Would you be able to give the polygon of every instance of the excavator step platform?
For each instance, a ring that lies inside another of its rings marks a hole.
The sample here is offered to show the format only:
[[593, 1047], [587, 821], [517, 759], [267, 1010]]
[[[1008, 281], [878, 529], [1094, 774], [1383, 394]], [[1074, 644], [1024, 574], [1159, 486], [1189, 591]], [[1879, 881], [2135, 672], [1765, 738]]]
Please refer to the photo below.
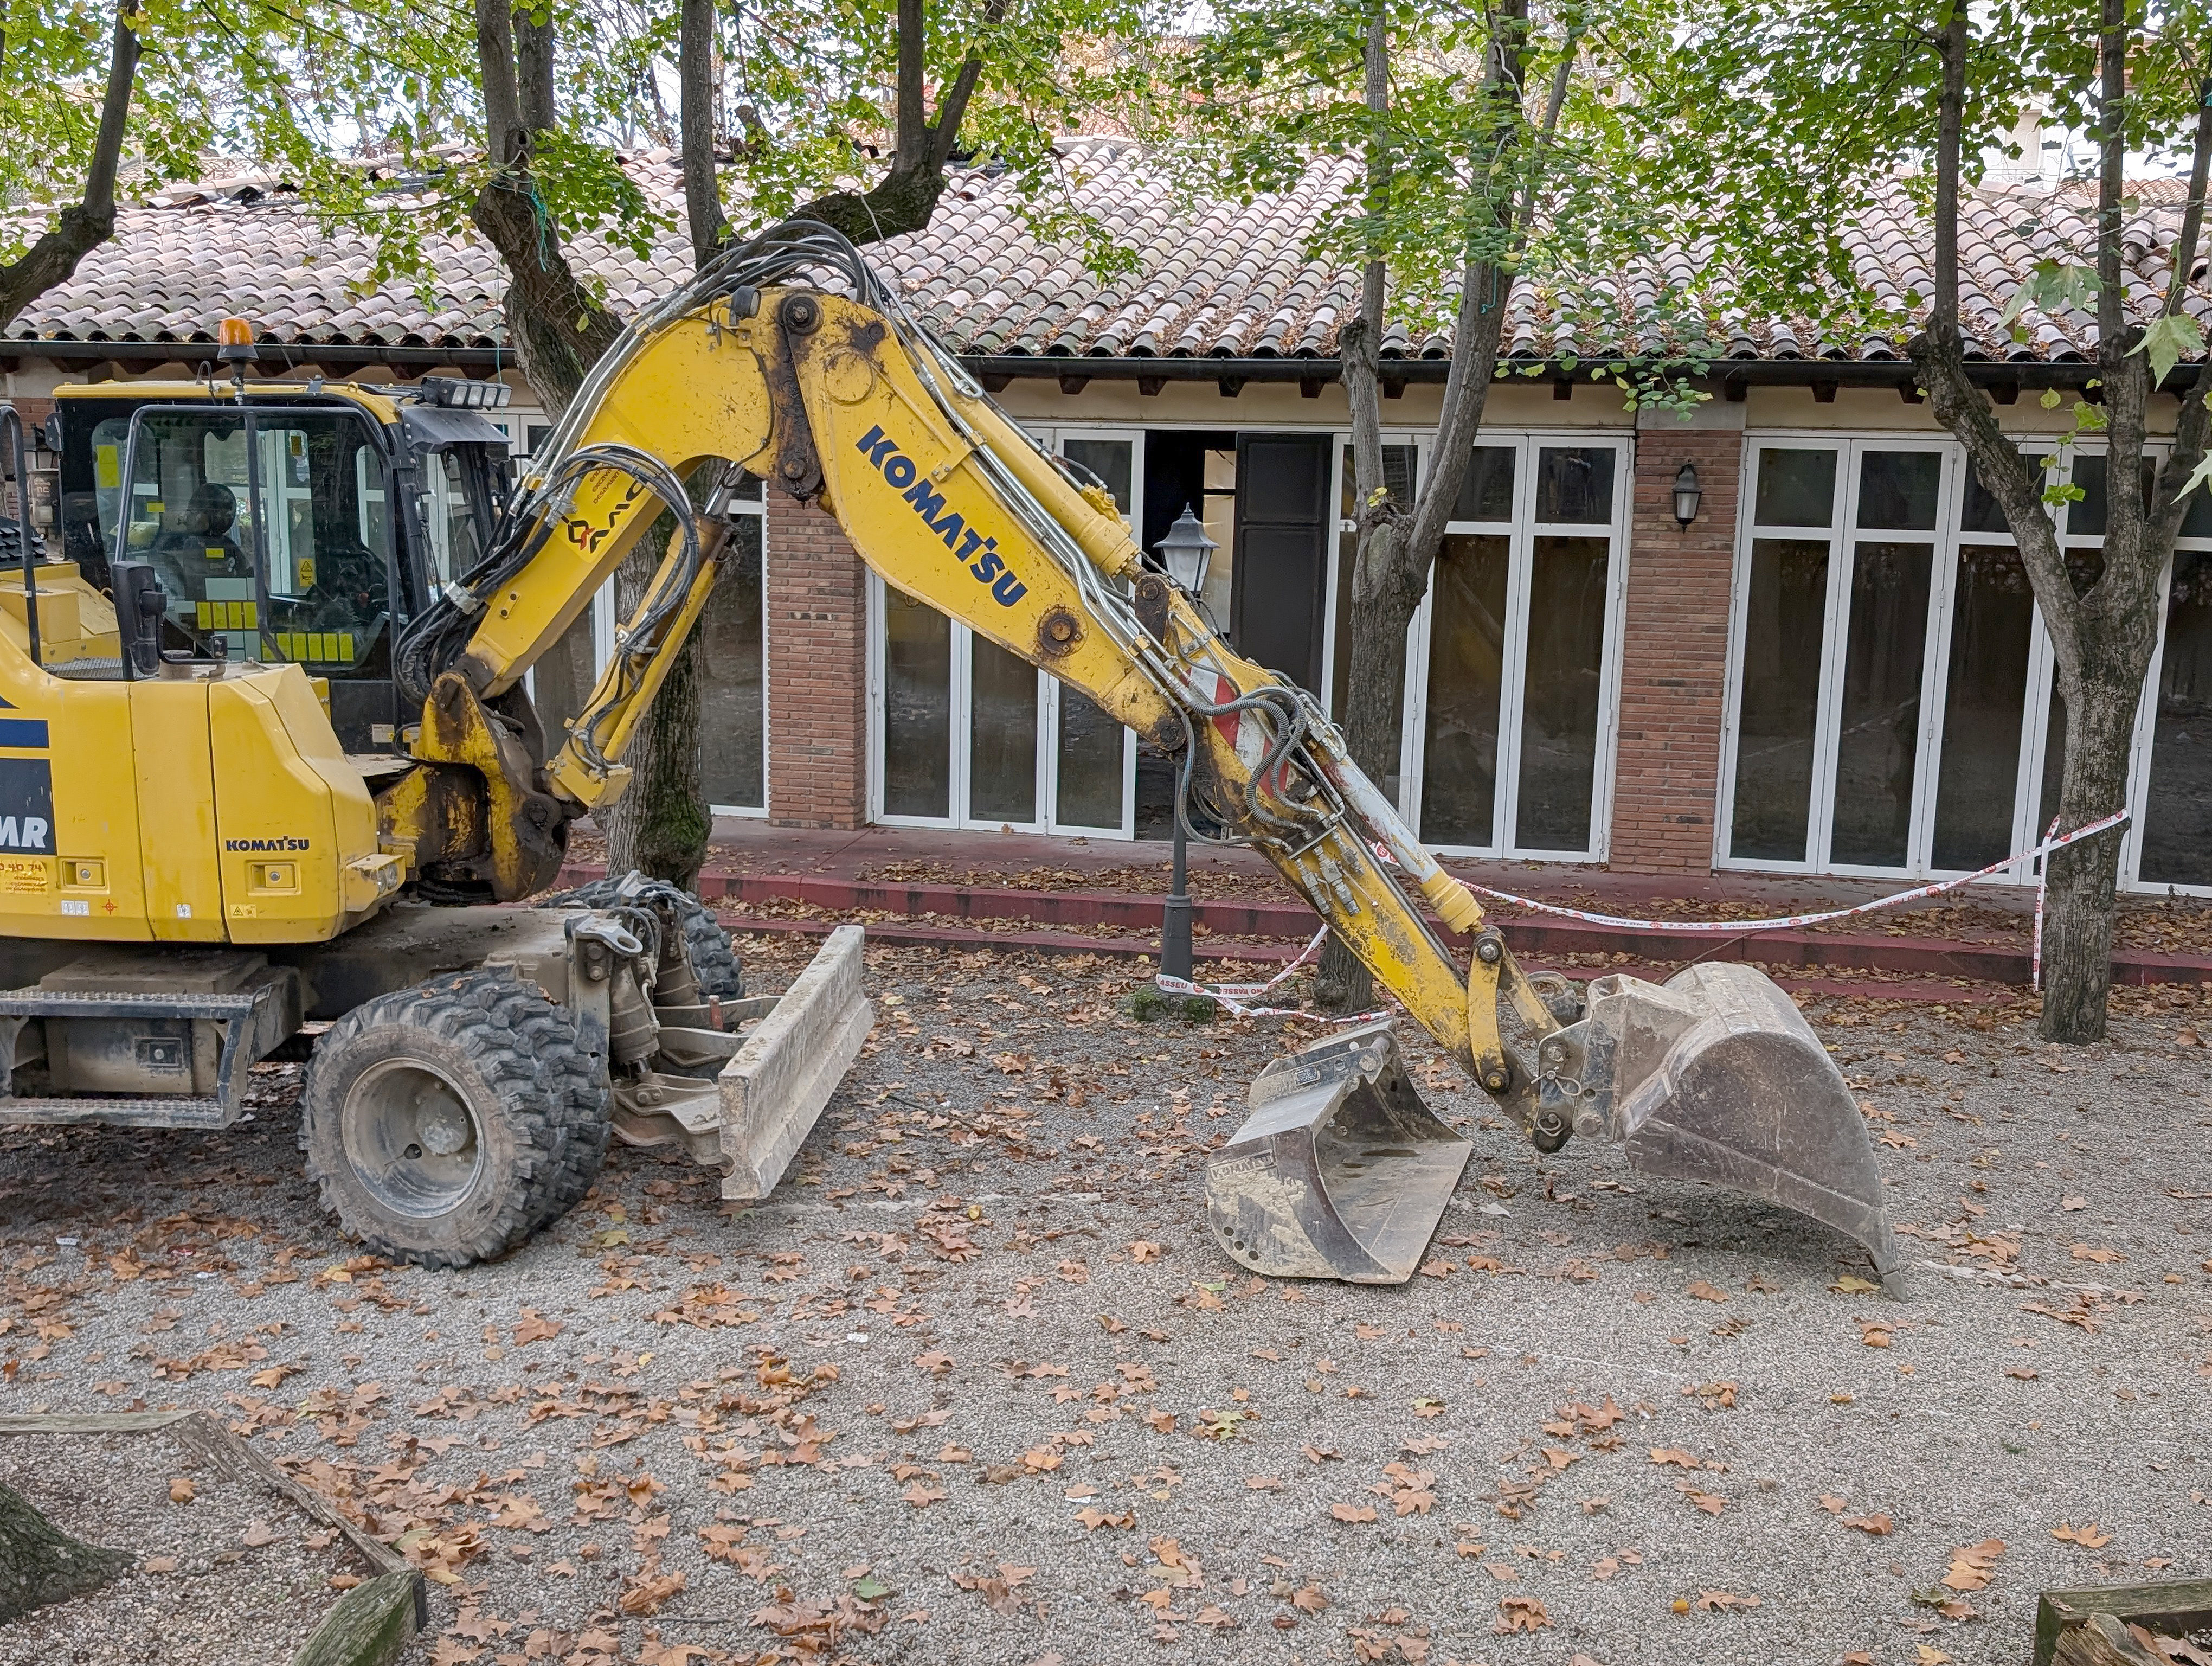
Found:
[[[239, 1118], [248, 1069], [298, 1026], [301, 999], [298, 973], [288, 968], [270, 968], [262, 954], [217, 950], [158, 967], [139, 964], [130, 950], [97, 952], [50, 974], [39, 985], [0, 991], [0, 1057], [9, 1063], [0, 1108], [0, 1127], [94, 1124], [221, 1130]], [[15, 1092], [25, 1075], [46, 1079], [29, 1093]]]
[[1401, 1284], [1413, 1273], [1471, 1155], [1472, 1145], [1431, 1113], [1404, 1074], [1393, 1025], [1387, 1020], [1348, 1031], [1269, 1063], [1249, 1089], [1250, 1116], [1206, 1168], [1205, 1189], [1209, 1223], [1224, 1249], [1242, 1265], [1268, 1276], [1334, 1278], [1358, 1283]]

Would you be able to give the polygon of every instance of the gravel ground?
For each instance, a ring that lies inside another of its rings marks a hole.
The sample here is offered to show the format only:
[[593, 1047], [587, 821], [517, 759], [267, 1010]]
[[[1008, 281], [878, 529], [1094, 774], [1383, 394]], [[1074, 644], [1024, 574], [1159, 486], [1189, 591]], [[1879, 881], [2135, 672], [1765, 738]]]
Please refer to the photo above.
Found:
[[[1198, 1203], [1204, 1145], [1235, 1128], [1245, 1080], [1307, 1025], [1138, 1026], [1115, 1015], [1127, 963], [872, 951], [877, 1037], [773, 1201], [732, 1216], [702, 1172], [655, 1152], [619, 1152], [586, 1204], [507, 1262], [453, 1274], [375, 1266], [334, 1237], [299, 1174], [288, 1066], [258, 1073], [257, 1120], [221, 1136], [59, 1130], [1, 1136], [0, 1411], [207, 1405], [432, 1572], [431, 1661], [686, 1666], [729, 1657], [1035, 1663], [1194, 1660], [1678, 1663], [2025, 1661], [2039, 1589], [2212, 1570], [2212, 1110], [2197, 991], [2124, 991], [2110, 1044], [2063, 1053], [2036, 1043], [2022, 1004], [1966, 1012], [1824, 1000], [1811, 1014], [1864, 1102], [1916, 1266], [1909, 1304], [1863, 1289], [1864, 1254], [1820, 1227], [1747, 1199], [1639, 1177], [1602, 1148], [1531, 1154], [1418, 1037], [1407, 1041], [1416, 1079], [1477, 1143], [1426, 1276], [1396, 1289], [1248, 1280], [1213, 1250]], [[772, 988], [811, 945], [761, 940], [754, 972]]]
[[0, 1436], [0, 1479], [20, 1492], [58, 1527], [85, 1542], [127, 1551], [138, 1560], [127, 1572], [96, 1592], [42, 1608], [0, 1630], [0, 1663], [29, 1666], [287, 1666], [337, 1599], [331, 1577], [356, 1584], [379, 1572], [334, 1529], [325, 1529], [294, 1502], [267, 1486], [228, 1473], [165, 1431], [134, 1432], [24, 1432]]

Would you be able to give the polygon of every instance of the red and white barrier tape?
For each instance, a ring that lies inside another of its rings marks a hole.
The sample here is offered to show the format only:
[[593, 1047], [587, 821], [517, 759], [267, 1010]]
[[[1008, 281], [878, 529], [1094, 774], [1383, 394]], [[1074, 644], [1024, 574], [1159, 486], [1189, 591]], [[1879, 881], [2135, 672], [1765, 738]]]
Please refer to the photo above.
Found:
[[1281, 985], [1311, 959], [1327, 939], [1329, 927], [1324, 926], [1313, 936], [1298, 955], [1264, 983], [1202, 984], [1163, 974], [1155, 976], [1154, 985], [1164, 993], [1210, 998], [1237, 1018], [1272, 1016], [1303, 1018], [1331, 1024], [1358, 1024], [1370, 1022], [1384, 1015], [1380, 1009], [1351, 1017], [1339, 1017], [1294, 1009], [1247, 1004]]
[[[1749, 920], [1668, 921], [1634, 919], [1565, 907], [1463, 881], [1471, 891], [1485, 897], [1557, 916], [1616, 927], [1726, 935], [1740, 935], [1820, 924], [1872, 913], [1946, 893], [1990, 877], [2021, 861], [2036, 860], [2068, 845], [2094, 836], [2128, 821], [2132, 812], [2124, 809], [2063, 836], [2057, 836], [2056, 820], [2045, 839], [2026, 851], [2009, 855], [1976, 872], [1888, 896], [1852, 907], [1810, 914]], [[2039, 881], [2037, 915], [2039, 945], [2043, 891]]]
[[[2043, 842], [1972, 873], [1847, 908], [1818, 913], [1751, 920], [1670, 921], [1634, 919], [1558, 905], [1463, 880], [1468, 890], [1488, 899], [1583, 922], [1622, 928], [1737, 936], [1820, 924], [1865, 915], [1943, 894], [1987, 878], [2025, 860], [2033, 860], [2128, 822], [2132, 812], [2125, 808], [2060, 836], [2055, 817]], [[1206, 985], [1160, 974], [1153, 982], [1164, 993], [1210, 997], [1237, 1017], [1281, 1016], [1307, 1018], [1335, 1024], [1364, 1023], [1382, 1016], [1381, 1009], [1350, 1018], [1333, 1018], [1303, 1011], [1244, 1004], [1280, 985], [1311, 959], [1329, 934], [1325, 925], [1282, 970], [1265, 983]], [[2044, 911], [2048, 865], [2038, 879], [2032, 959], [2033, 987], [2039, 991]], [[1387, 848], [1378, 842], [1373, 848], [1378, 859], [1389, 866], [1400, 865]]]

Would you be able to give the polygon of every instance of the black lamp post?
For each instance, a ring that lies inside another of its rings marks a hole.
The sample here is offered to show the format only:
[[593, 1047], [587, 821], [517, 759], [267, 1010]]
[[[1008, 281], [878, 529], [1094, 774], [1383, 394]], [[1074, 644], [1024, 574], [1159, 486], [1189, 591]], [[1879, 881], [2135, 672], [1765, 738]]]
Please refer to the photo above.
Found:
[[[1191, 902], [1187, 893], [1187, 836], [1179, 803], [1172, 822], [1172, 872], [1170, 892], [1164, 903], [1159, 966], [1163, 975], [1188, 981], [1193, 970]], [[1211, 556], [1218, 546], [1207, 534], [1188, 504], [1155, 550], [1170, 580], [1194, 599], [1201, 592]]]

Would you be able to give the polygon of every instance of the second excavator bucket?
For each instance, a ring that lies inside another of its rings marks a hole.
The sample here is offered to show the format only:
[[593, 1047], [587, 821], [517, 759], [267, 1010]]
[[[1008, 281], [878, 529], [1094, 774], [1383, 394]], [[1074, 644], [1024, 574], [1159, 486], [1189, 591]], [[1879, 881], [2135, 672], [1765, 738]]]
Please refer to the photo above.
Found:
[[1249, 1118], [1206, 1166], [1205, 1188], [1209, 1223], [1221, 1245], [1235, 1260], [1255, 1272], [1274, 1276], [1335, 1278], [1358, 1283], [1400, 1284], [1411, 1276], [1471, 1154], [1471, 1144], [1432, 1115], [1405, 1076], [1391, 1025], [1385, 1021], [1353, 1030], [1271, 1062], [1251, 1085]]
[[1690, 966], [1662, 985], [1620, 974], [1592, 981], [1583, 1020], [1542, 1041], [1544, 1104], [1569, 1114], [1578, 1135], [1607, 1137], [1638, 1170], [1652, 1175], [1710, 1183], [1759, 1196], [1832, 1226], [1866, 1246], [1889, 1294], [1904, 1294], [1881, 1179], [1864, 1122], [1834, 1061], [1786, 993], [1755, 968], [1740, 964], [1707, 963]]

